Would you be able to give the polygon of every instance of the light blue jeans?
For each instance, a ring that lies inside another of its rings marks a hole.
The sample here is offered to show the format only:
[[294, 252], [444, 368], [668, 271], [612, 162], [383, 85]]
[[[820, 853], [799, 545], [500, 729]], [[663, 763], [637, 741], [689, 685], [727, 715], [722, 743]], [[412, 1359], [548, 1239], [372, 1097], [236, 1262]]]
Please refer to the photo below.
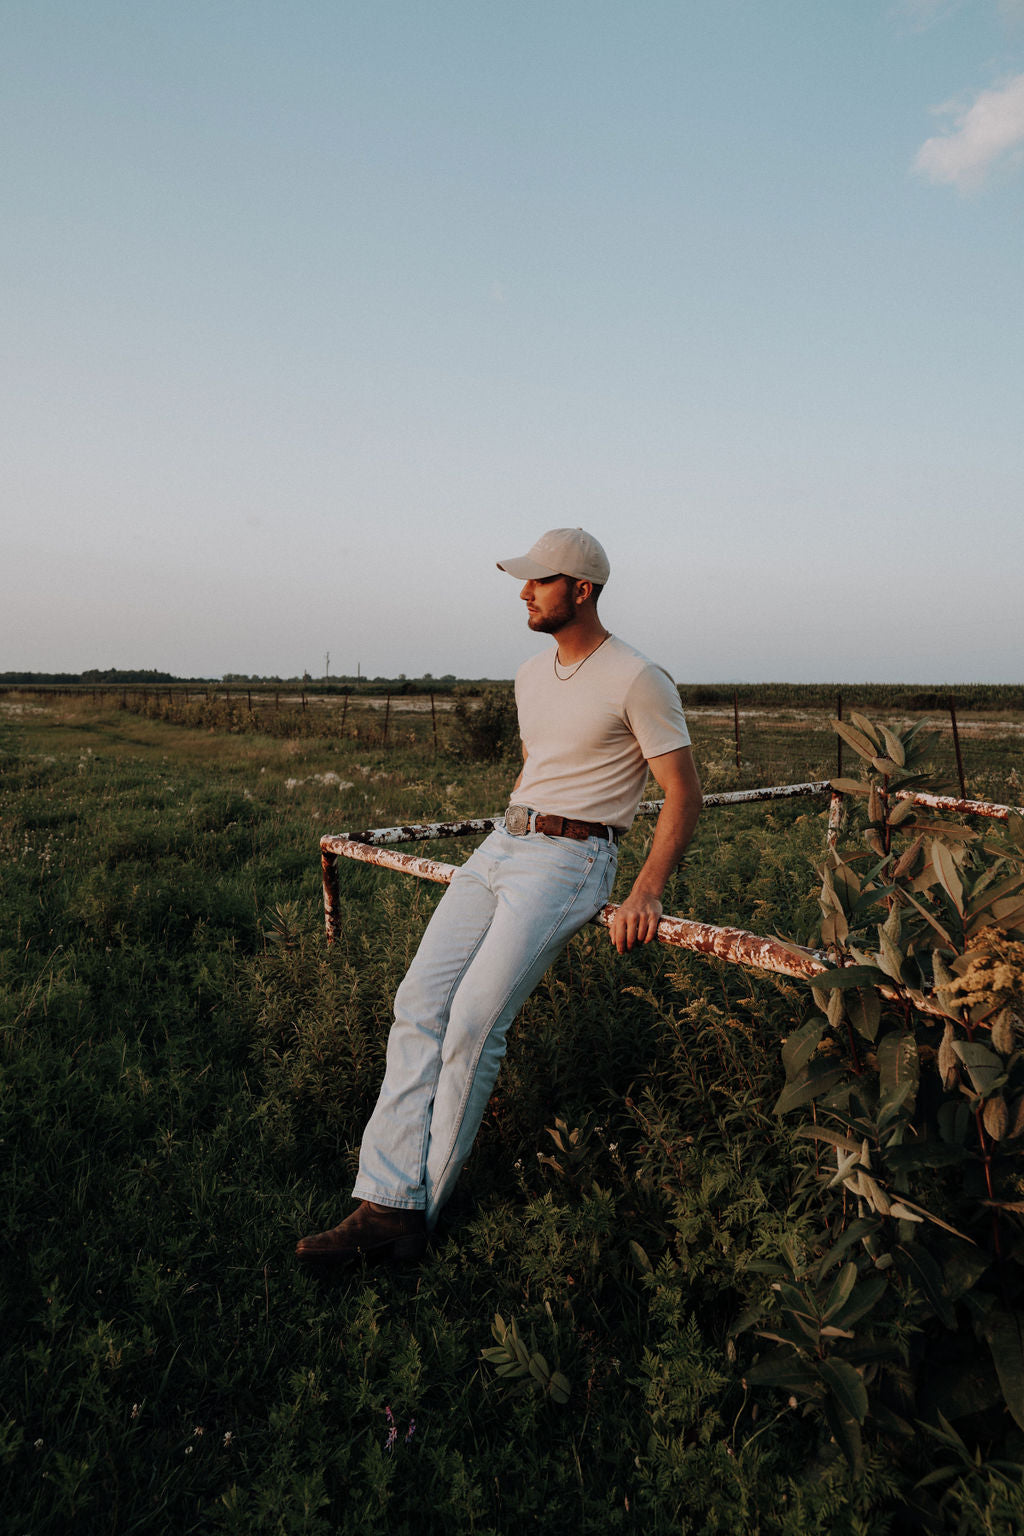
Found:
[[354, 1197], [401, 1209], [423, 1209], [431, 1230], [468, 1156], [505, 1055], [507, 1028], [563, 946], [609, 899], [617, 864], [617, 846], [599, 836], [583, 841], [532, 833], [516, 838], [496, 829], [458, 870], [428, 925], [416, 955], [395, 997], [395, 1019], [388, 1040], [385, 1078], [376, 1107], [364, 1131]]

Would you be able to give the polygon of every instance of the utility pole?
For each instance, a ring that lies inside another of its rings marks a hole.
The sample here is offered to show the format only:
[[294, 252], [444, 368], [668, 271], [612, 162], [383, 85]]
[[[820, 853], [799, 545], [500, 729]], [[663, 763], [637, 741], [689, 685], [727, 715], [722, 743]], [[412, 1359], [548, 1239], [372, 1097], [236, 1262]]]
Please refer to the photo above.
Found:
[[330, 656], [329, 650], [325, 654], [325, 682], [329, 680]]

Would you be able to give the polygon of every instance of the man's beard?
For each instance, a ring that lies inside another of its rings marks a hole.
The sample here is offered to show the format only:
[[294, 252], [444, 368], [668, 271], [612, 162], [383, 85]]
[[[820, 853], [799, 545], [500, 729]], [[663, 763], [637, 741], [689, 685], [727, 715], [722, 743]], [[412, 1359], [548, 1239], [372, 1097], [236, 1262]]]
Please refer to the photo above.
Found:
[[575, 610], [571, 600], [567, 599], [562, 608], [544, 615], [528, 615], [528, 624], [532, 631], [538, 633], [557, 634], [575, 618]]

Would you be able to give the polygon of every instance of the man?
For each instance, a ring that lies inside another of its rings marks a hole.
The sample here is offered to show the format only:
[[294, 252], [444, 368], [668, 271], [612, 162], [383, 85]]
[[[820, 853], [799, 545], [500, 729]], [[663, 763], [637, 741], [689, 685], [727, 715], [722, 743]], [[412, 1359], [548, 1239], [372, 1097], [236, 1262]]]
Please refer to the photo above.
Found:
[[321, 1269], [366, 1259], [389, 1260], [419, 1256], [467, 1158], [498, 1074], [509, 1024], [565, 943], [607, 903], [615, 875], [618, 837], [631, 825], [650, 770], [665, 794], [648, 857], [611, 923], [611, 941], [620, 953], [656, 937], [664, 887], [691, 838], [702, 797], [677, 690], [668, 674], [607, 631], [598, 615], [598, 598], [610, 572], [606, 555], [597, 540], [579, 528], [548, 531], [523, 558], [500, 561], [498, 567], [521, 581], [530, 629], [556, 637], [557, 646], [526, 661], [515, 678], [524, 760], [503, 822], [458, 870], [429, 923], [396, 999], [384, 1083], [363, 1137], [354, 1197], [362, 1203], [339, 1227], [301, 1239], [296, 1251], [301, 1262]]

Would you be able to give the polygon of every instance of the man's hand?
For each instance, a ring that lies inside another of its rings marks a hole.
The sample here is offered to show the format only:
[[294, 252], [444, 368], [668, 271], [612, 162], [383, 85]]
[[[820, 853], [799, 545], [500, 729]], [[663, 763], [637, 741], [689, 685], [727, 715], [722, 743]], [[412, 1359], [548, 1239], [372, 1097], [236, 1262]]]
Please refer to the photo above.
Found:
[[633, 948], [634, 944], [646, 944], [656, 937], [658, 924], [663, 912], [661, 900], [633, 891], [620, 906], [608, 924], [611, 941], [620, 954]]
[[638, 944], [646, 944], [654, 939], [663, 910], [660, 898], [669, 877], [680, 861], [692, 835], [702, 803], [700, 783], [688, 746], [649, 760], [649, 768], [665, 794], [649, 853], [630, 892], [609, 923], [609, 934], [612, 943], [620, 954]]

